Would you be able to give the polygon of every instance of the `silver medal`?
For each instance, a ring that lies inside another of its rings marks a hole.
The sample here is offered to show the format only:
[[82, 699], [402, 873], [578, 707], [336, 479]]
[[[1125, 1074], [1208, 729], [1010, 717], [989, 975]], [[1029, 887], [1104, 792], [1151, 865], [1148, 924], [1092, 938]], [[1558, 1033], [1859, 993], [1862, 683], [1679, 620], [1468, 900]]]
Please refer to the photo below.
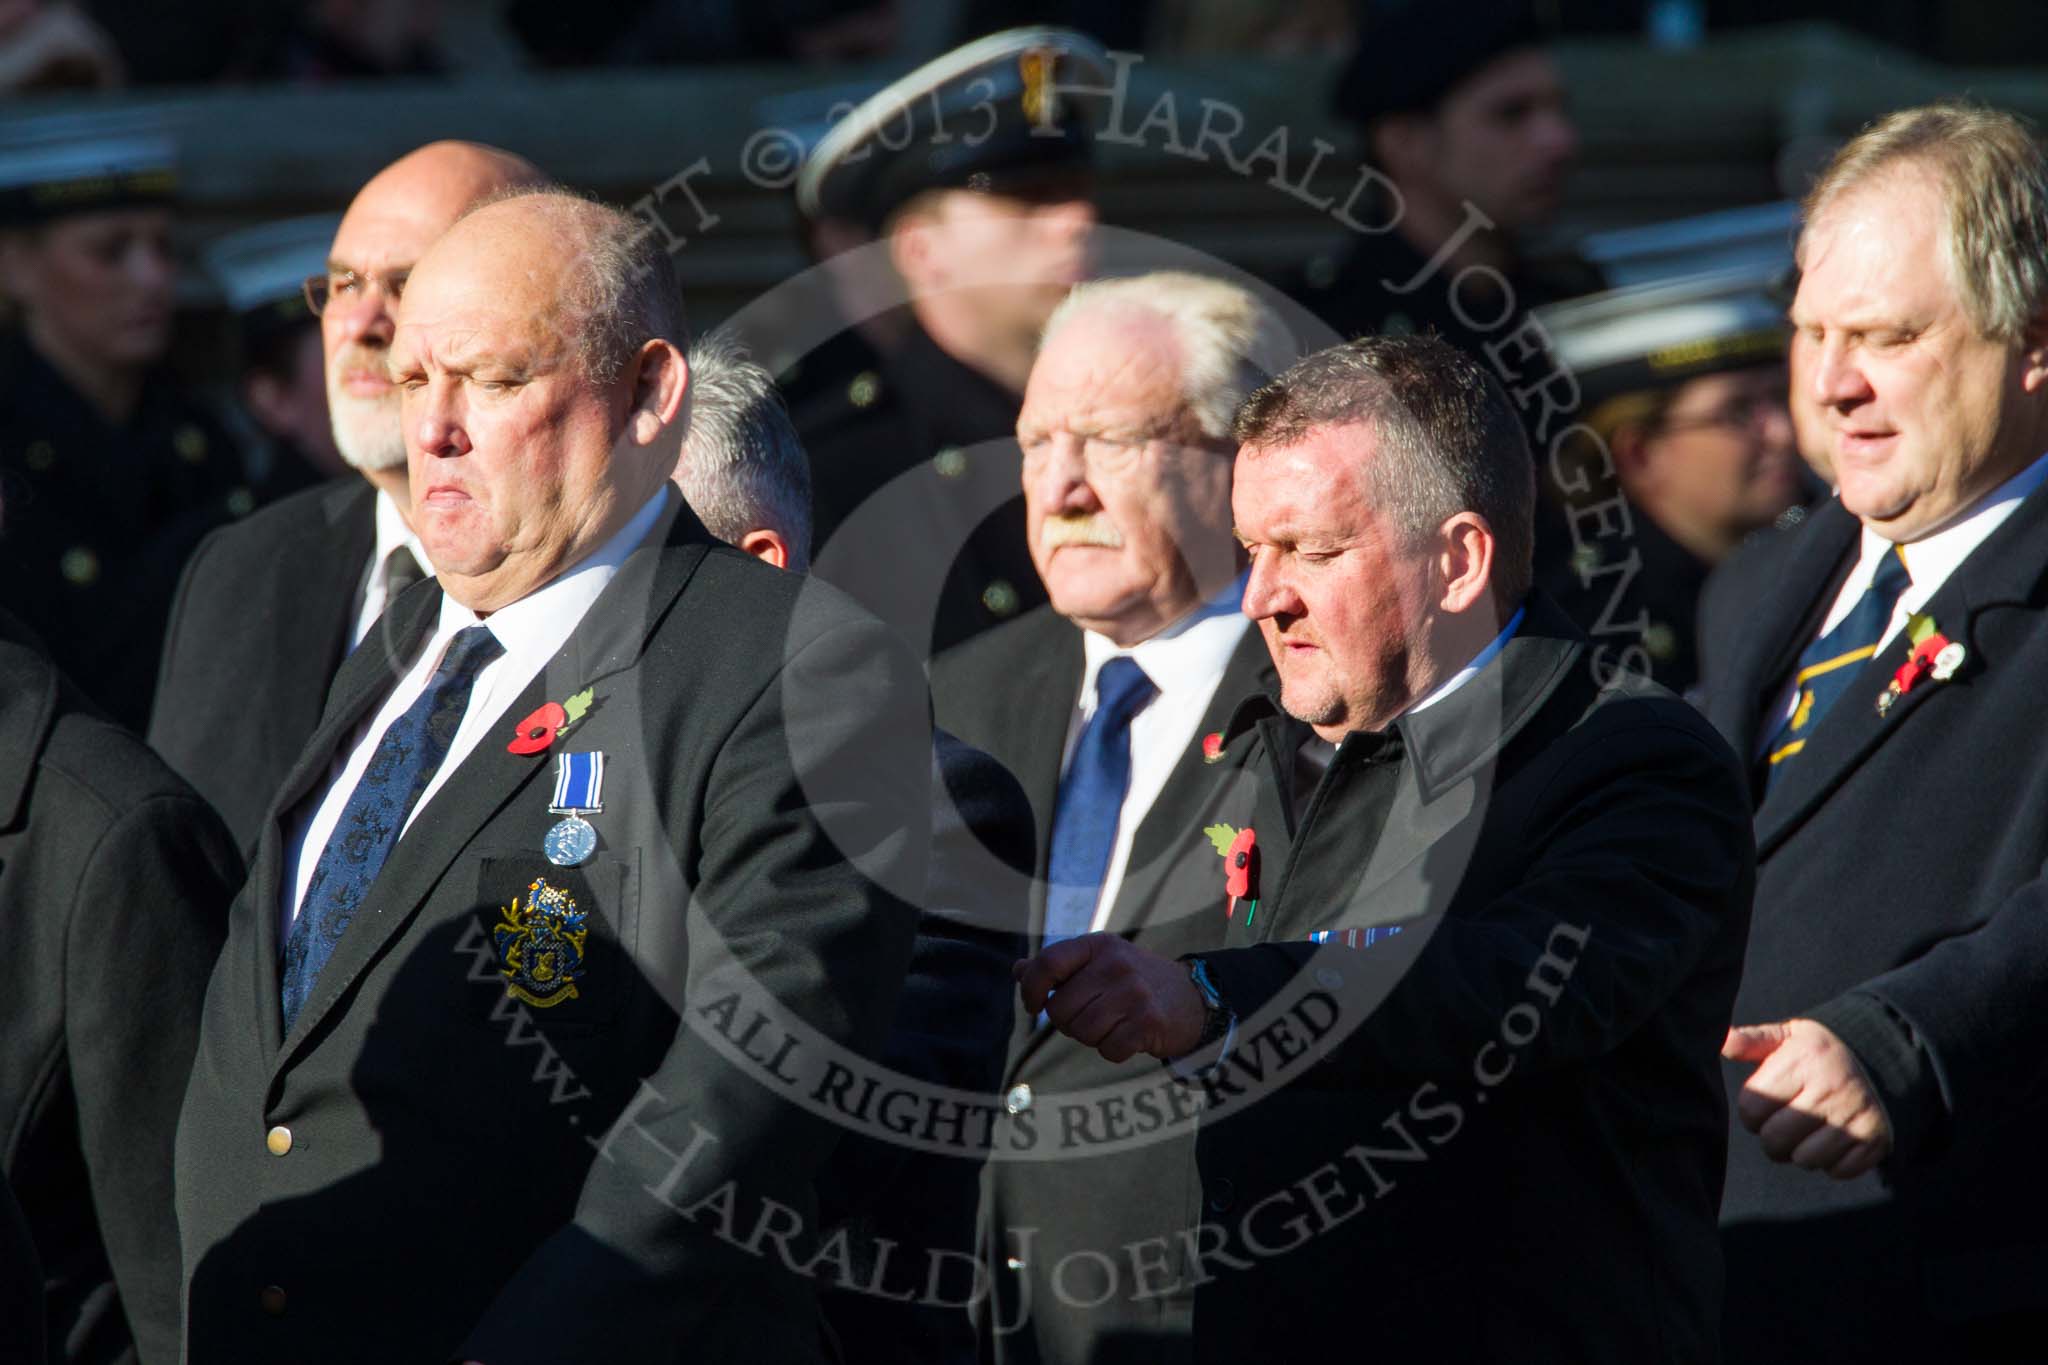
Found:
[[544, 838], [543, 851], [548, 860], [557, 866], [574, 867], [586, 862], [597, 849], [598, 837], [594, 826], [579, 815], [570, 815], [550, 828]]

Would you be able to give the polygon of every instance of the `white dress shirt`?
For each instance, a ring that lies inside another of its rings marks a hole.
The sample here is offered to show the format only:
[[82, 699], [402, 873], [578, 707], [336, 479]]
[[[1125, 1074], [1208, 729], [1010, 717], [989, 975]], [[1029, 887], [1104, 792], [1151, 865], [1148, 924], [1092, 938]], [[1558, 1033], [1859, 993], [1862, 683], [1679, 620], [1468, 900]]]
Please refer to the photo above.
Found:
[[410, 551], [427, 577], [435, 577], [435, 570], [419, 539], [409, 526], [390, 495], [380, 489], [375, 496], [375, 541], [371, 558], [356, 592], [357, 611], [350, 639], [350, 650], [357, 647], [389, 603], [389, 558], [393, 550], [402, 547]]
[[1103, 665], [1117, 656], [1133, 658], [1159, 692], [1134, 714], [1129, 730], [1130, 782], [1120, 811], [1115, 841], [1090, 928], [1099, 932], [1107, 923], [1126, 870], [1135, 833], [1178, 761], [1198, 739], [1196, 732], [1249, 622], [1240, 611], [1246, 579], [1242, 574], [1225, 589], [1158, 634], [1127, 650], [1095, 632], [1083, 632], [1084, 666], [1078, 704], [1070, 721], [1062, 761], [1062, 777], [1073, 754], [1081, 729], [1097, 708], [1096, 679]]
[[322, 794], [293, 835], [287, 856], [280, 943], [286, 942], [316, 865], [387, 728], [421, 696], [456, 633], [470, 626], [486, 625], [505, 652], [478, 671], [464, 715], [444, 758], [408, 816], [401, 840], [451, 775], [481, 742], [509, 742], [511, 734], [505, 711], [558, 652], [627, 557], [654, 529], [668, 503], [667, 489], [657, 493], [599, 549], [537, 591], [482, 618], [444, 594], [436, 629], [380, 708], [355, 733], [345, 753], [338, 756]]
[[[2022, 501], [2048, 481], [2048, 454], [2043, 455], [1984, 498], [1963, 516], [1934, 533], [1906, 544], [1901, 552], [1911, 580], [1899, 598], [1878, 646], [1879, 652], [1931, 600], [1957, 568], [2017, 509]], [[1844, 580], [1834, 602], [1813, 639], [1821, 639], [1845, 619], [1870, 586], [1882, 557], [1893, 550], [1894, 544], [1866, 526], [1862, 529], [1859, 559]], [[1788, 683], [1774, 712], [1776, 723], [1764, 728], [1760, 739], [1767, 748], [1798, 705], [1799, 688]]]

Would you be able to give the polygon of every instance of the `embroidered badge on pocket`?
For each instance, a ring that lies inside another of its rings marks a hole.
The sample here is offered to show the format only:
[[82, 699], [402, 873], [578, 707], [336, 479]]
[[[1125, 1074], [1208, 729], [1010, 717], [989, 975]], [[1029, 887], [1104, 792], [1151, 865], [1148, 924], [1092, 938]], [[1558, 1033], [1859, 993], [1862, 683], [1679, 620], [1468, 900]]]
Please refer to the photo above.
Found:
[[576, 983], [585, 971], [585, 953], [589, 934], [588, 915], [567, 891], [549, 885], [544, 877], [530, 882], [524, 902], [515, 894], [508, 906], [501, 907], [494, 935], [509, 995], [536, 1007], [547, 1008], [580, 996]]

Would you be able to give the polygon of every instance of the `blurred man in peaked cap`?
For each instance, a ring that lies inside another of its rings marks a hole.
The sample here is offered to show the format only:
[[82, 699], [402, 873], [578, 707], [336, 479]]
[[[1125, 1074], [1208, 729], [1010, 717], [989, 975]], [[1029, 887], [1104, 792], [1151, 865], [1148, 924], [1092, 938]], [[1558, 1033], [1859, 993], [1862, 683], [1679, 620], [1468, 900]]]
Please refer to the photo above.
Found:
[[[797, 181], [798, 207], [809, 217], [862, 225], [876, 235], [869, 270], [891, 269], [900, 278], [907, 317], [898, 342], [842, 382], [814, 376], [792, 413], [813, 461], [821, 574], [895, 621], [917, 645], [943, 649], [1043, 601], [1026, 547], [1013, 429], [1040, 330], [1065, 291], [1090, 271], [1092, 107], [1062, 89], [1107, 85], [1108, 61], [1098, 43], [1070, 30], [1032, 27], [991, 35], [923, 66], [859, 105], [820, 141]], [[874, 493], [907, 475], [880, 527], [874, 514], [850, 527], [855, 552], [834, 557], [833, 539]]]
[[170, 240], [177, 181], [172, 145], [160, 136], [114, 128], [82, 133], [71, 120], [11, 128], [0, 148], [0, 291], [17, 324], [0, 343], [0, 492], [9, 513], [0, 534], [0, 602], [45, 642], [56, 664], [117, 719], [139, 731], [147, 720], [155, 666], [179, 566], [205, 532], [252, 506], [239, 457], [216, 419], [159, 368], [171, 343], [177, 269]]
[[1622, 289], [1538, 310], [1536, 316], [1554, 342], [1557, 358], [1578, 378], [1586, 411], [1577, 433], [1561, 445], [1552, 466], [1571, 496], [1574, 549], [1545, 584], [1609, 663], [1632, 668], [1681, 693], [1697, 679], [1696, 609], [1708, 573], [1750, 533], [1770, 525], [1809, 492], [1787, 407], [1785, 358], [1790, 332], [1770, 278], [1740, 269]]
[[350, 473], [335, 443], [328, 412], [320, 318], [313, 312], [304, 285], [309, 276], [325, 273], [327, 252], [340, 222], [337, 215], [316, 215], [262, 224], [226, 235], [208, 246], [203, 263], [220, 287], [235, 323], [240, 359], [239, 397], [264, 441], [252, 468], [259, 503]]

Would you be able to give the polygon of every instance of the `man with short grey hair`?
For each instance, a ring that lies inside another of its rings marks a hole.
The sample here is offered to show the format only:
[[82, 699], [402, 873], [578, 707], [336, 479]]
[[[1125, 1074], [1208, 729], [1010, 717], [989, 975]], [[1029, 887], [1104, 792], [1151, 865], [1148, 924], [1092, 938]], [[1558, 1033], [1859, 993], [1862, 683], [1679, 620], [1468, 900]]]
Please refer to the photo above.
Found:
[[2048, 1333], [2048, 1180], [2039, 1164], [2048, 984], [2048, 826], [2033, 816], [2048, 797], [2048, 632], [2040, 589], [2048, 556], [2048, 163], [2033, 129], [2005, 112], [1952, 102], [1895, 112], [1847, 143], [1814, 183], [1798, 243], [1791, 400], [1807, 428], [1823, 433], [1839, 496], [1743, 565], [1747, 590], [1714, 592], [1701, 633], [1732, 643], [1703, 679], [1707, 713], [1752, 767], [1760, 864], [1754, 935], [1726, 1051], [1735, 1130], [1725, 1205], [1730, 1360], [2000, 1361], [2034, 1357]]
[[[1629, 673], [1603, 686], [1580, 631], [1530, 583], [1531, 459], [1508, 395], [1476, 362], [1437, 338], [1390, 336], [1319, 351], [1284, 372], [1240, 409], [1233, 510], [1251, 564], [1243, 602], [1274, 658], [1279, 687], [1237, 705], [1217, 741], [1220, 798], [1181, 948], [1164, 952], [1111, 931], [1055, 942], [1019, 968], [1022, 1007], [1108, 1062], [1133, 1126], [1164, 1103], [1156, 1057], [1193, 1080], [1160, 1128], [1193, 1158], [1173, 1163], [1179, 1187], [1145, 1192], [1182, 1220], [1173, 1237], [1094, 1268], [1188, 1306], [1194, 1361], [1313, 1360], [1352, 1336], [1389, 1360], [1716, 1361], [1716, 1186], [1725, 1151], [1716, 1049], [1739, 970], [1753, 856], [1738, 765], [1705, 721], [1672, 694]], [[1089, 1293], [1088, 1270], [1052, 1268], [1054, 1284]], [[1112, 1110], [1090, 1096], [1100, 1132]]]
[[673, 478], [691, 506], [713, 535], [780, 568], [802, 573], [808, 569], [811, 533], [811, 485], [808, 460], [770, 372], [747, 358], [744, 344], [731, 332], [719, 328], [697, 338], [686, 354], [691, 377], [683, 454]]
[[[1188, 914], [1213, 878], [1202, 828], [1216, 789], [1203, 738], [1219, 732], [1237, 699], [1272, 680], [1270, 661], [1240, 612], [1242, 557], [1230, 533], [1230, 414], [1239, 398], [1291, 358], [1290, 344], [1263, 303], [1243, 286], [1185, 273], [1163, 272], [1078, 286], [1052, 317], [1027, 386], [1018, 428], [1031, 555], [1052, 602], [939, 658], [932, 671], [938, 723], [992, 754], [1022, 780], [1038, 821], [1030, 947], [1107, 929], [1168, 955], [1209, 942], [1207, 916]], [[1189, 1299], [1053, 1282], [1063, 1255], [1177, 1231], [1188, 1149], [1172, 1146], [1065, 1162], [993, 1161], [985, 1195], [995, 1348], [1001, 1360], [1084, 1360], [1125, 1334], [1185, 1336]], [[1057, 1097], [1114, 1078], [1101, 1058], [1061, 1037], [1035, 1009], [1015, 1012], [1004, 1084], [1011, 1112], [1052, 1113]]]

